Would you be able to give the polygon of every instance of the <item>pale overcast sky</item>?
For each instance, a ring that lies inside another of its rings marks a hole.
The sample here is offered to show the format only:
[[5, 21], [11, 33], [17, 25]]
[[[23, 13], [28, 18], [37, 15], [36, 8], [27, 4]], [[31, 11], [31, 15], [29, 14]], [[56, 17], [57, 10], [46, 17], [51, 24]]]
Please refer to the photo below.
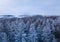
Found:
[[38, 14], [43, 15], [60, 15], [60, 0], [0, 0], [0, 15], [11, 15], [9, 14], [14, 15], [34, 15]]

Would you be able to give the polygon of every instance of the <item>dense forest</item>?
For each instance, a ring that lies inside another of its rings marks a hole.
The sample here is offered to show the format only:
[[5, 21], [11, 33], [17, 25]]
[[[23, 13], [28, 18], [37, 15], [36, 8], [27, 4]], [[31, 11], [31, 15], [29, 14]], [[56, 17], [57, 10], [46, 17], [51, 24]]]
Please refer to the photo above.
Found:
[[9, 16], [6, 16], [0, 17], [0, 42], [60, 42], [60, 17], [58, 16], [43, 16], [39, 15], [31, 16], [26, 16], [22, 18], [11, 16], [7, 15]]

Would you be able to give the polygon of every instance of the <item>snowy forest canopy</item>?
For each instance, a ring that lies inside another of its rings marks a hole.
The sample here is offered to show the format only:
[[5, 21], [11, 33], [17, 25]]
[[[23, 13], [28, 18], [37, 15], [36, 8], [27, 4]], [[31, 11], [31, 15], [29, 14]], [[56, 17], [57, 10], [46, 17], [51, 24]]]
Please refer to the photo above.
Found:
[[49, 17], [45, 16], [36, 15], [34, 16], [23, 16], [23, 18], [16, 17], [8, 15], [7, 16], [3, 16], [1, 17], [0, 15], [0, 42], [60, 42], [60, 17], [58, 16], [47, 16]]

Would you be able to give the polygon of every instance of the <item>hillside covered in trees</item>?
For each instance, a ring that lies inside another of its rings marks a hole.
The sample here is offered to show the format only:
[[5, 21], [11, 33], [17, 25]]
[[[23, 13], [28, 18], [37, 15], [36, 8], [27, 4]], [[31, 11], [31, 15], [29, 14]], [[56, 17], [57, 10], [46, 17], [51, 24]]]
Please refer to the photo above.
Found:
[[60, 16], [42, 16], [38, 15], [32, 16], [26, 16], [22, 18], [12, 16], [8, 15], [7, 16], [3, 16], [1, 17], [0, 15], [0, 42], [60, 42]]

